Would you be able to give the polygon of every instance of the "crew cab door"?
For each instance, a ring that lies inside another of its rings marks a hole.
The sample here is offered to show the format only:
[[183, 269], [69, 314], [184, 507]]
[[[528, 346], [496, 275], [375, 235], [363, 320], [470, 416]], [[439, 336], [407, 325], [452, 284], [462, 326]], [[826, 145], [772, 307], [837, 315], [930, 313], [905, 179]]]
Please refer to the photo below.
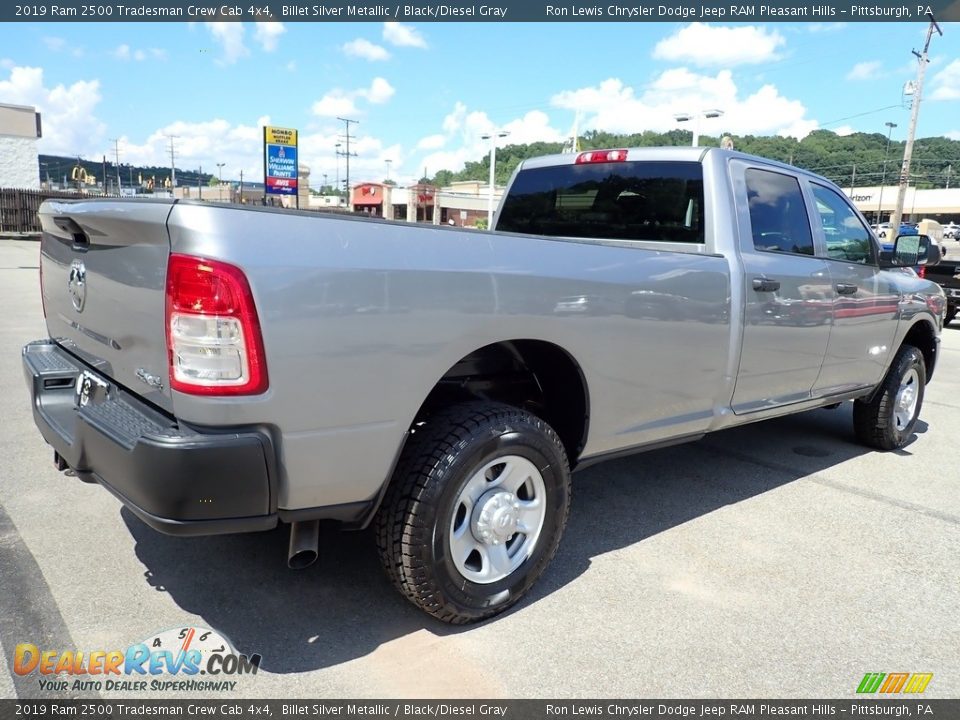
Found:
[[897, 329], [899, 294], [886, 273], [879, 270], [877, 251], [870, 232], [858, 214], [841, 194], [825, 185], [810, 180], [809, 185], [815, 208], [815, 230], [824, 239], [821, 243], [835, 294], [833, 302], [833, 323], [823, 367], [814, 388], [814, 395], [829, 395], [875, 385], [883, 377]]
[[744, 314], [740, 363], [732, 406], [737, 415], [809, 399], [817, 380], [829, 341], [833, 290], [827, 262], [816, 254], [810, 214], [801, 183], [797, 177], [772, 166], [733, 161], [731, 170], [740, 234], [740, 248], [744, 274]]

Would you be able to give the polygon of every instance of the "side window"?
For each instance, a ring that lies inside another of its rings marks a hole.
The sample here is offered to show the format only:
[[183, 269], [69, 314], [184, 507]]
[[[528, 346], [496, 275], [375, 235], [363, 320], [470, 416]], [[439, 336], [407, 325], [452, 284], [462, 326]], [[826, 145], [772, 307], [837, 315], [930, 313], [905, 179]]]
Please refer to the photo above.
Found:
[[814, 244], [804, 201], [798, 180], [794, 177], [771, 171], [756, 169], [746, 169], [745, 175], [753, 240], [755, 249], [763, 251], [809, 255], [814, 256]]
[[855, 213], [841, 196], [829, 188], [816, 184], [811, 184], [826, 240], [827, 256], [831, 259], [870, 265], [874, 262], [873, 247], [869, 233]]

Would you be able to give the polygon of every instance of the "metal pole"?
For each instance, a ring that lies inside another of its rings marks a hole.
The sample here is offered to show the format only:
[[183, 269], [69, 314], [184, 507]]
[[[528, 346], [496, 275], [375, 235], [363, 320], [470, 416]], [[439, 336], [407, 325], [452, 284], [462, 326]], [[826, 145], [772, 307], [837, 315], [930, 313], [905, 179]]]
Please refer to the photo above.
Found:
[[202, 199], [202, 163], [199, 167], [198, 180], [197, 178], [198, 188], [198, 199]]
[[928, 52], [934, 29], [942, 36], [942, 32], [936, 22], [932, 14], [928, 13], [929, 21], [923, 53], [914, 53], [918, 58], [918, 70], [911, 115], [911, 119], [899, 179], [897, 201], [890, 220], [893, 237], [897, 236], [902, 218], [907, 186], [909, 179], [913, 148], [921, 101], [924, 77], [928, 63]]
[[493, 202], [494, 194], [495, 172], [495, 142], [496, 138], [494, 134], [491, 137], [489, 182], [488, 207], [488, 218], [487, 229], [490, 230], [493, 226]]

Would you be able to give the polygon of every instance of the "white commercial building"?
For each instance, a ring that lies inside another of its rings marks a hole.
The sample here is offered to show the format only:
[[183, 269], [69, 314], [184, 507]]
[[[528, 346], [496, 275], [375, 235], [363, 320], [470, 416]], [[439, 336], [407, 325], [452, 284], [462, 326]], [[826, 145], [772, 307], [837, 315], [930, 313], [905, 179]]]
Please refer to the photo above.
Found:
[[4, 104], [0, 103], [0, 188], [19, 188], [40, 189], [39, 173], [38, 140], [41, 135], [40, 114], [32, 107]]
[[[960, 188], [936, 189], [919, 189], [908, 185], [902, 210], [904, 221], [916, 222], [925, 218], [933, 219], [944, 224], [948, 222], [960, 222]], [[898, 186], [858, 187], [844, 190], [858, 209], [872, 222], [876, 222], [879, 214], [881, 222], [888, 221], [896, 205], [898, 194]]]

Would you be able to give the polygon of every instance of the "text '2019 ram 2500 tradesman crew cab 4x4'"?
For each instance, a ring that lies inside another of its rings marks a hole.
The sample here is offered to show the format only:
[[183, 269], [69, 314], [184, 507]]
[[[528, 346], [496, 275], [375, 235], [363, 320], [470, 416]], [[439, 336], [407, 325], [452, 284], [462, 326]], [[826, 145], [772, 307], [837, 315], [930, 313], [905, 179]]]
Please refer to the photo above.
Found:
[[494, 232], [177, 201], [46, 201], [40, 210], [42, 295], [49, 338], [25, 346], [23, 360], [37, 426], [54, 450], [57, 465], [110, 490], [143, 521], [162, 532], [189, 535], [265, 530], [290, 523], [290, 565], [303, 566], [316, 557], [319, 519], [357, 528], [373, 524], [384, 568], [403, 594], [430, 614], [455, 624], [486, 618], [508, 607], [527, 591], [554, 556], [571, 507], [571, 471], [608, 456], [690, 440], [724, 428], [853, 400], [856, 437], [876, 449], [897, 449], [909, 439], [936, 362], [945, 297], [936, 285], [896, 268], [937, 261], [937, 251], [924, 236], [904, 237], [883, 259], [868, 225], [836, 187], [820, 177], [774, 162], [719, 149], [666, 148], [594, 151], [528, 160], [519, 167], [497, 212]]

